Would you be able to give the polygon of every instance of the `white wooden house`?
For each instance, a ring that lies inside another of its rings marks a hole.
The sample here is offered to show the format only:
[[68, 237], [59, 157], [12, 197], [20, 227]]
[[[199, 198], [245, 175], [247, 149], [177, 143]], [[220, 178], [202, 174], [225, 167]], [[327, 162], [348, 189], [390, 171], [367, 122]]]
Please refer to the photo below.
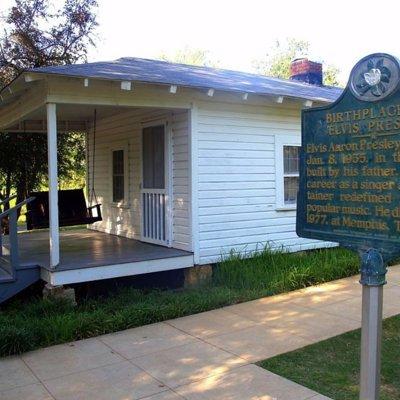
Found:
[[[284, 80], [238, 72], [134, 58], [122, 58], [115, 61], [42, 68], [26, 71], [0, 92], [0, 132], [43, 132], [48, 134], [50, 230], [19, 235], [19, 266], [10, 279], [11, 270], [3, 266], [3, 280], [8, 282], [8, 293], [14, 294], [17, 280], [27, 265], [39, 265], [40, 277], [54, 285], [96, 280], [215, 263], [232, 250], [250, 252], [267, 245], [286, 248], [294, 251], [317, 248], [328, 244], [297, 237], [295, 230], [296, 196], [298, 175], [297, 154], [301, 139], [301, 109], [334, 101], [341, 93], [340, 89], [290, 80]], [[94, 185], [101, 207], [103, 219], [79, 231], [59, 231], [56, 136], [77, 130], [87, 132], [88, 189]]]

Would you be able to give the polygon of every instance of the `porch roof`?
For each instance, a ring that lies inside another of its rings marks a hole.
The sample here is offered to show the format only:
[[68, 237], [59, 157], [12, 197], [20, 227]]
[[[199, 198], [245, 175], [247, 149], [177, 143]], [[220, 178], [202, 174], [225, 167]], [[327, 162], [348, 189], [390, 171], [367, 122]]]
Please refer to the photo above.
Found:
[[341, 95], [342, 89], [334, 87], [313, 85], [290, 80], [281, 79], [237, 71], [187, 65], [155, 60], [125, 57], [113, 61], [99, 62], [59, 66], [52, 66], [33, 69], [26, 72], [32, 73], [56, 75], [74, 77], [127, 81], [135, 81], [144, 83], [176, 85], [194, 88], [212, 89], [231, 92], [251, 93], [259, 95], [284, 96], [314, 101], [333, 102]]

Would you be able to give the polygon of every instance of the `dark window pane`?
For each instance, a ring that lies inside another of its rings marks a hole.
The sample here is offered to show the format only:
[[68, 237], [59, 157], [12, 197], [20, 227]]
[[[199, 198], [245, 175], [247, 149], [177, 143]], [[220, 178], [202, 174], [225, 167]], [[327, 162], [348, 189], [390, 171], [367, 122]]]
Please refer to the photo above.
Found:
[[113, 178], [113, 202], [120, 202], [124, 200], [124, 176], [119, 175], [115, 175]]
[[113, 202], [120, 202], [124, 200], [124, 190], [125, 192], [124, 183], [124, 150], [117, 150], [112, 152], [113, 161], [112, 159], [113, 177], [113, 183], [112, 181], [113, 189]]
[[113, 174], [124, 174], [124, 151], [122, 150], [116, 150], [118, 151], [113, 151]]
[[299, 172], [299, 147], [297, 146], [283, 146], [284, 168], [284, 174], [295, 174]]
[[287, 204], [296, 204], [298, 187], [299, 185], [299, 178], [297, 177], [285, 177], [284, 180], [284, 203]]

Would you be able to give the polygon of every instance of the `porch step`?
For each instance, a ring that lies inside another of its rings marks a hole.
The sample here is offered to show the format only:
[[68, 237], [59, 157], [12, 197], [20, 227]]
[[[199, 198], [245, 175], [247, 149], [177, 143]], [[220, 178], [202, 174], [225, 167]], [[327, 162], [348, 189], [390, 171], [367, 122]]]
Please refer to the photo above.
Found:
[[[2, 267], [0, 267], [0, 286], [2, 283], [9, 282], [13, 282], [14, 280], [14, 279], [11, 273]], [[1, 288], [0, 290], [1, 292]]]
[[0, 270], [3, 270], [10, 275], [13, 275], [13, 270], [10, 262], [8, 258], [3, 256], [1, 257], [0, 258]]
[[36, 282], [40, 279], [40, 266], [30, 265], [29, 266], [25, 266], [16, 270], [14, 280], [11, 274], [10, 274], [2, 268], [0, 268], [0, 276], [2, 277], [0, 280], [0, 303], [1, 303], [15, 295], [29, 286]]

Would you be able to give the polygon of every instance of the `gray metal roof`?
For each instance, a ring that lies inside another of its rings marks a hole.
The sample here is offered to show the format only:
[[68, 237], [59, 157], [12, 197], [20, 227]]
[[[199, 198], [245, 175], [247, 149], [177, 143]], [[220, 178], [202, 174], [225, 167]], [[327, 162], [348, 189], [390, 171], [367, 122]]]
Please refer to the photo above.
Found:
[[134, 81], [158, 84], [168, 84], [188, 87], [203, 88], [212, 88], [216, 90], [235, 92], [250, 93], [261, 95], [286, 96], [316, 101], [332, 102], [340, 96], [342, 89], [333, 87], [313, 85], [299, 82], [236, 71], [195, 66], [173, 63], [164, 61], [125, 57], [112, 61], [81, 64], [43, 67], [29, 70], [29, 72], [41, 73], [88, 78], [97, 78], [115, 80]]

